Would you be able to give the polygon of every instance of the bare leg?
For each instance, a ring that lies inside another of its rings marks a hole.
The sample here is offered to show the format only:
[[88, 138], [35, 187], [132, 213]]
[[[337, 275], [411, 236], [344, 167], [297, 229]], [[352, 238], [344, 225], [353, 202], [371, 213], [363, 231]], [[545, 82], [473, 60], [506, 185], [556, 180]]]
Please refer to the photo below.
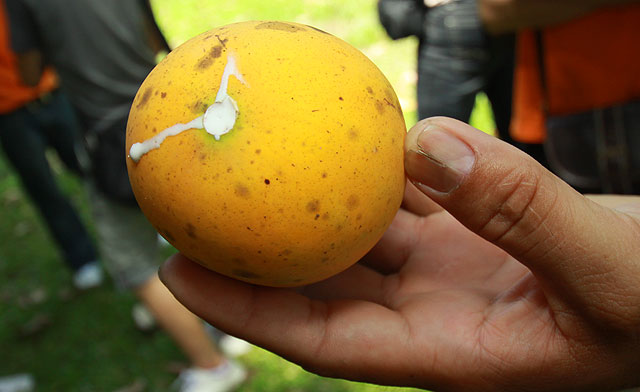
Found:
[[162, 327], [167, 331], [191, 362], [193, 366], [204, 368], [212, 368], [224, 363], [224, 357], [217, 349], [207, 333], [201, 320], [189, 311], [180, 303], [174, 297], [160, 281], [156, 274], [153, 277], [136, 289], [135, 293], [148, 308]]

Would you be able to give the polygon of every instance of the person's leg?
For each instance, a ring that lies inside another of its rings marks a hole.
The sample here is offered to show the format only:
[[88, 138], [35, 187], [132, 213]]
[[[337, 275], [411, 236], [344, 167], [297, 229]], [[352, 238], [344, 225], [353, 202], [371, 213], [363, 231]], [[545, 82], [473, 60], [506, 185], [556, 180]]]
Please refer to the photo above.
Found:
[[55, 150], [62, 161], [68, 169], [81, 176], [86, 175], [89, 169], [88, 155], [82, 140], [82, 133], [79, 121], [71, 104], [64, 93], [59, 90], [51, 94], [50, 102], [46, 106], [42, 108], [42, 120], [47, 136], [49, 143]]
[[224, 358], [219, 352], [206, 332], [203, 322], [179, 303], [162, 283], [158, 280], [157, 271], [160, 263], [157, 239], [157, 232], [142, 213], [138, 207], [113, 201], [108, 198], [91, 184], [89, 191], [92, 210], [98, 236], [98, 244], [103, 262], [119, 288], [133, 291], [147, 307], [159, 323], [173, 339], [194, 366], [204, 368], [212, 368], [224, 362]]
[[509, 133], [512, 113], [513, 89], [513, 85], [515, 62], [515, 35], [511, 34], [507, 34], [495, 37], [487, 35], [488, 48], [490, 55], [490, 59], [487, 65], [486, 74], [486, 78], [487, 82], [484, 90], [491, 104], [498, 135], [501, 139], [511, 144], [515, 144]]
[[475, 96], [483, 87], [485, 83], [483, 68], [488, 56], [485, 39], [474, 1], [468, 0], [455, 0], [449, 3], [430, 9], [425, 18], [425, 36], [421, 41], [418, 56], [418, 114], [420, 119], [433, 116], [448, 116], [467, 122], [475, 103]]
[[36, 113], [31, 113], [25, 109], [21, 109], [15, 112], [0, 117], [0, 141], [6, 156], [18, 175], [25, 190], [44, 219], [49, 230], [54, 239], [64, 253], [64, 259], [72, 270], [76, 271], [88, 262], [94, 261], [96, 257], [90, 238], [74, 207], [58, 187], [45, 154], [47, 147], [45, 139], [41, 132]]
[[201, 320], [194, 315], [181, 304], [175, 298], [161, 282], [155, 273], [149, 280], [134, 290], [136, 294], [148, 308], [160, 325], [173, 339], [194, 366], [201, 368], [213, 368], [222, 364], [226, 360], [215, 346], [211, 338], [207, 333]]

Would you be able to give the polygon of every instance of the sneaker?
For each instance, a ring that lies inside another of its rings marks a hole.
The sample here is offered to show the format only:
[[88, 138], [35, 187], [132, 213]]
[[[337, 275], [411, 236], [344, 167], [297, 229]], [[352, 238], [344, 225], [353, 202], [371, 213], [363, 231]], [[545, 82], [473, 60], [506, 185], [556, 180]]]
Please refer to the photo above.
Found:
[[218, 344], [220, 349], [226, 356], [234, 358], [247, 354], [251, 350], [253, 346], [246, 341], [235, 337], [230, 335], [225, 334], [219, 339]]
[[157, 327], [156, 319], [153, 314], [149, 311], [147, 307], [141, 303], [135, 303], [132, 309], [132, 318], [137, 329], [143, 332], [150, 332], [154, 331]]
[[246, 369], [236, 362], [228, 359], [225, 363], [213, 369], [191, 368], [182, 371], [179, 377], [176, 381], [176, 386], [180, 392], [229, 392], [233, 391], [243, 383], [247, 377], [247, 373]]
[[225, 356], [232, 358], [236, 358], [248, 353], [252, 349], [253, 345], [243, 340], [230, 335], [228, 335], [214, 327], [210, 324], [204, 321], [205, 328], [208, 334], [215, 340], [218, 347]]
[[31, 392], [35, 390], [35, 381], [32, 375], [27, 373], [8, 376], [0, 377], [0, 392]]
[[88, 263], [84, 265], [78, 270], [77, 270], [73, 276], [73, 283], [76, 288], [80, 290], [87, 290], [101, 285], [103, 281], [103, 271], [98, 261], [94, 261]]

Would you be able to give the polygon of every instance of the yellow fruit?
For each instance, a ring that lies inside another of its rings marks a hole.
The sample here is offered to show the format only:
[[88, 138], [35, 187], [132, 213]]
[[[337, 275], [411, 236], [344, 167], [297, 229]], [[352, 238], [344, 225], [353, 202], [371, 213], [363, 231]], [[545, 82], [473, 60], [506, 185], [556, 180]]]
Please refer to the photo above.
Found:
[[152, 71], [139, 90], [131, 109], [127, 130], [127, 163], [132, 186], [140, 207], [157, 230], [182, 253], [211, 270], [248, 282], [271, 286], [297, 286], [321, 280], [350, 267], [373, 247], [391, 222], [401, 202], [404, 187], [403, 142], [406, 130], [401, 109], [392, 87], [376, 66], [357, 50], [336, 37], [309, 26], [287, 22], [259, 21], [236, 23], [203, 33], [175, 49]]

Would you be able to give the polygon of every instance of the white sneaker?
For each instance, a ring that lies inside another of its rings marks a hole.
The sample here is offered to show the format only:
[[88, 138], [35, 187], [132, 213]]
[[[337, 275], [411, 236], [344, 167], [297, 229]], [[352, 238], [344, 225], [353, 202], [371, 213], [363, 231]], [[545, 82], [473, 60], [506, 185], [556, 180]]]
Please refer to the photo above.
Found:
[[0, 392], [31, 392], [35, 390], [35, 381], [32, 375], [27, 373], [22, 373], [9, 376], [0, 377]]
[[232, 360], [227, 360], [225, 363], [214, 369], [190, 368], [182, 371], [176, 382], [180, 392], [229, 392], [233, 391], [243, 383], [247, 377], [247, 372], [244, 367]]
[[226, 356], [234, 358], [247, 354], [251, 350], [253, 346], [246, 341], [235, 337], [230, 335], [225, 334], [219, 339], [218, 344], [220, 349]]
[[156, 329], [157, 325], [156, 319], [146, 306], [141, 303], [135, 303], [132, 309], [132, 318], [136, 327], [143, 332], [150, 332]]
[[82, 266], [73, 276], [73, 283], [76, 288], [80, 290], [87, 290], [98, 286], [102, 284], [103, 280], [103, 271], [98, 261], [93, 261]]

